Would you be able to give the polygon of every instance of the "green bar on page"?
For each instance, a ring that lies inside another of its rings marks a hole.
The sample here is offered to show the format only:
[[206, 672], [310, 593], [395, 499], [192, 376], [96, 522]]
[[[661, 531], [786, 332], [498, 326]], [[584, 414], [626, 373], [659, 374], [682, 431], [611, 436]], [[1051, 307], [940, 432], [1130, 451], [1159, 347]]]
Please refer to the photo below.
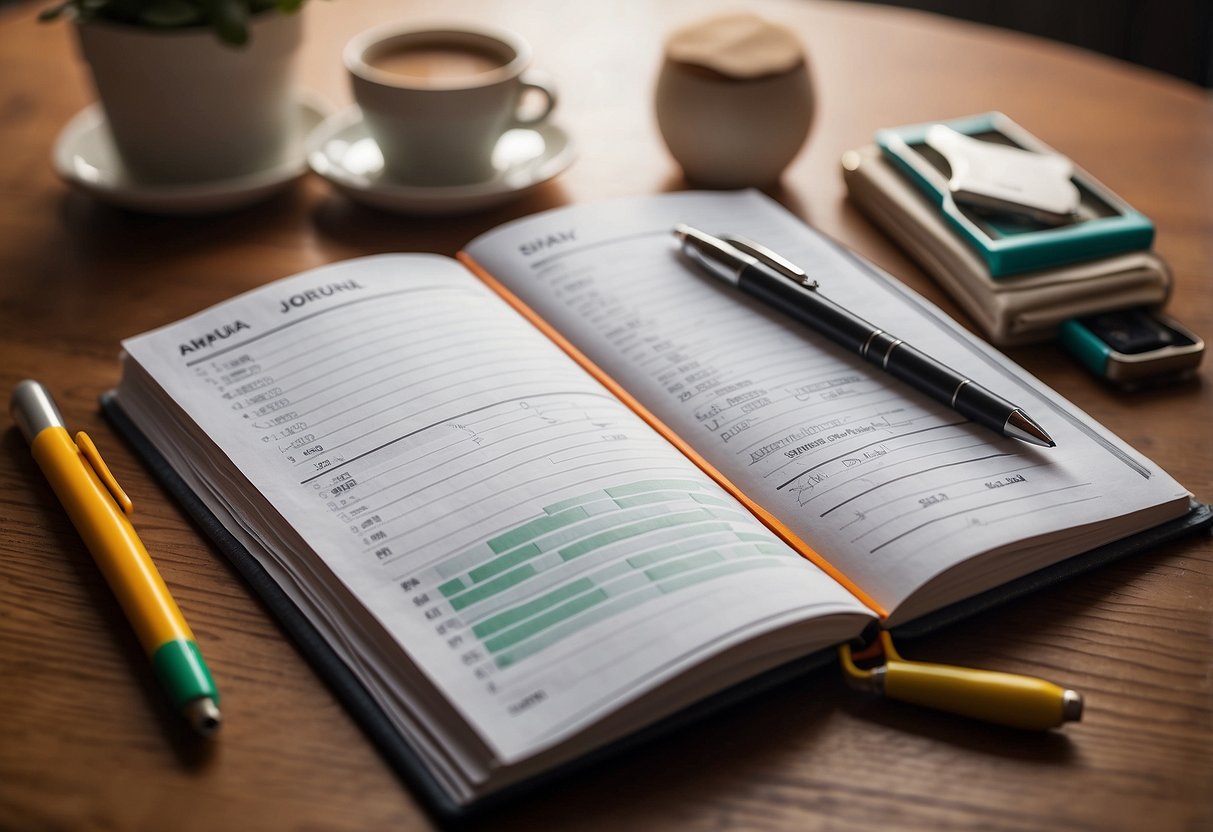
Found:
[[508, 589], [535, 575], [536, 571], [531, 565], [524, 565], [483, 584], [477, 586], [451, 598], [450, 603], [456, 611], [461, 610], [471, 605]]
[[449, 597], [462, 591], [466, 588], [462, 580], [458, 578], [442, 583], [438, 588], [439, 592], [445, 597]]
[[603, 590], [599, 589], [576, 597], [509, 630], [484, 642], [485, 648], [494, 653], [514, 645], [561, 622], [566, 620], [605, 600], [607, 596]]
[[488, 541], [488, 545], [495, 553], [499, 554], [554, 530], [586, 518], [588, 515], [582, 507], [574, 507], [553, 515], [546, 515], [535, 519]]
[[784, 565], [788, 561], [780, 561], [767, 558], [752, 558], [743, 560], [726, 562], [705, 570], [683, 573], [660, 581], [656, 584], [662, 593], [672, 593], [692, 585], [700, 583], [729, 574], [760, 568], [765, 568], [775, 565]]
[[632, 567], [627, 561], [616, 561], [605, 568], [593, 572], [589, 577], [593, 584], [599, 586], [621, 576], [635, 572]]
[[698, 538], [661, 547], [626, 559], [628, 564], [635, 568], [640, 569], [661, 561], [703, 549], [705, 544]]
[[680, 573], [690, 571], [701, 567], [724, 562], [725, 558], [722, 554], [716, 551], [709, 551], [660, 564], [644, 571], [651, 581], [658, 581]]
[[768, 543], [772, 542], [771, 536], [757, 533], [742, 531], [736, 531], [736, 537], [740, 540], [750, 542], [763, 542]]
[[752, 516], [741, 511], [726, 507], [713, 507], [708, 509], [712, 516], [724, 520], [728, 520], [732, 522], [748, 522], [752, 520]]
[[489, 561], [482, 565], [471, 570], [468, 575], [473, 582], [479, 583], [540, 554], [540, 548], [534, 543], [529, 543]]
[[694, 481], [668, 480], [655, 480], [653, 481], [644, 481], [621, 486], [610, 487], [605, 490], [608, 495], [613, 498], [632, 495], [657, 490], [670, 489], [684, 491], [703, 490], [703, 485]]
[[547, 515], [553, 515], [572, 507], [583, 505], [597, 501], [606, 499], [606, 494], [601, 489], [593, 492], [566, 499], [544, 507], [542, 509]]
[[494, 663], [500, 668], [511, 666], [578, 632], [642, 604], [658, 596], [660, 592], [657, 586], [649, 584], [648, 591], [638, 591], [597, 604], [582, 613], [555, 625], [529, 638], [513, 648], [494, 656]]
[[532, 600], [494, 615], [474, 625], [472, 631], [478, 637], [483, 638], [511, 626], [575, 595], [593, 588], [593, 582], [583, 577]]
[[607, 545], [655, 530], [673, 527], [710, 519], [708, 512], [702, 508], [690, 511], [663, 515], [610, 529], [558, 550], [561, 557], [567, 561]]
[[614, 502], [621, 508], [628, 508], [636, 506], [683, 500], [687, 500], [689, 496], [685, 492], [667, 491], [657, 491], [626, 497], [615, 497]]

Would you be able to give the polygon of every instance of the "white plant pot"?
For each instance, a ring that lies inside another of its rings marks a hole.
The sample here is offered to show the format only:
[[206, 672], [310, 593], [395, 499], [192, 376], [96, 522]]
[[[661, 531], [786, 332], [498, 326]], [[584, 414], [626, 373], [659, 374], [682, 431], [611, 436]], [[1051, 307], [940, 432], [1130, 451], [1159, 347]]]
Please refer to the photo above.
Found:
[[288, 146], [296, 111], [292, 95], [293, 58], [302, 37], [302, 20], [299, 14], [264, 13], [251, 24], [249, 42], [241, 48], [223, 44], [210, 29], [154, 30], [118, 24], [92, 22], [76, 25], [81, 52], [89, 67], [119, 155], [132, 176], [153, 183], [190, 183], [241, 176], [266, 169], [281, 161]]

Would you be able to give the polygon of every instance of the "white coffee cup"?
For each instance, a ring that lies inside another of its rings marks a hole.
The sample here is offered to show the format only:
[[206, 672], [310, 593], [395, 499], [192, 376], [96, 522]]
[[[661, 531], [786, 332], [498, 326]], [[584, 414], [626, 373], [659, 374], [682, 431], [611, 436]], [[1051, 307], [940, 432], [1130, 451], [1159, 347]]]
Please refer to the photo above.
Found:
[[[361, 110], [368, 132], [381, 149], [387, 174], [401, 183], [424, 186], [464, 185], [489, 180], [494, 173], [492, 158], [494, 146], [507, 130], [539, 123], [549, 115], [557, 100], [553, 86], [527, 73], [531, 57], [529, 46], [519, 37], [505, 30], [457, 25], [418, 27], [391, 25], [366, 31], [348, 42], [343, 61], [350, 75], [354, 98]], [[543, 100], [538, 107], [524, 108], [523, 97], [532, 90]]]

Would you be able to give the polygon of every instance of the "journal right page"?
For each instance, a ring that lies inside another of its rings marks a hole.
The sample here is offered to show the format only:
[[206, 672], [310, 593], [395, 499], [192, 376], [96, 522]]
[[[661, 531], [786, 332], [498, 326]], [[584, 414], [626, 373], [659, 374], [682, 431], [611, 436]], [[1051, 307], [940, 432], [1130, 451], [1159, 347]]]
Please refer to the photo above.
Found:
[[[505, 285], [741, 489], [867, 592], [897, 623], [1186, 512], [1189, 493], [1172, 478], [995, 350], [979, 341], [933, 306], [756, 192], [668, 194], [558, 209], [500, 227], [470, 243], [465, 257]], [[1031, 446], [976, 425], [825, 339], [698, 270], [678, 253], [671, 228], [678, 223], [750, 237], [794, 261], [820, 282], [824, 295], [1022, 407], [1057, 441], [1055, 449]]]

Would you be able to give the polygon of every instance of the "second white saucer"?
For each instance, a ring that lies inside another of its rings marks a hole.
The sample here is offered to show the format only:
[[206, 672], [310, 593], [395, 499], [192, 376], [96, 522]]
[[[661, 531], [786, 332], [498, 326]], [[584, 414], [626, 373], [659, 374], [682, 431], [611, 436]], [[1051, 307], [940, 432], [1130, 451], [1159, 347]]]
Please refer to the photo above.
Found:
[[480, 183], [448, 186], [420, 186], [398, 181], [385, 172], [381, 151], [367, 132], [359, 110], [355, 107], [330, 117], [309, 136], [307, 157], [310, 167], [350, 199], [385, 210], [418, 214], [452, 214], [485, 209], [516, 199], [565, 170], [573, 162], [574, 152], [568, 134], [556, 124], [549, 121], [531, 128], [510, 130], [503, 135], [494, 150], [493, 161], [496, 172], [492, 178]]
[[295, 90], [296, 121], [288, 150], [281, 162], [265, 170], [232, 178], [193, 183], [161, 183], [139, 180], [125, 170], [114, 147], [101, 106], [95, 102], [81, 111], [62, 129], [52, 152], [52, 161], [56, 171], [66, 182], [103, 201], [136, 211], [157, 214], [198, 215], [235, 209], [266, 198], [302, 176], [307, 170], [304, 158], [304, 139], [331, 111], [331, 106], [309, 90]]

